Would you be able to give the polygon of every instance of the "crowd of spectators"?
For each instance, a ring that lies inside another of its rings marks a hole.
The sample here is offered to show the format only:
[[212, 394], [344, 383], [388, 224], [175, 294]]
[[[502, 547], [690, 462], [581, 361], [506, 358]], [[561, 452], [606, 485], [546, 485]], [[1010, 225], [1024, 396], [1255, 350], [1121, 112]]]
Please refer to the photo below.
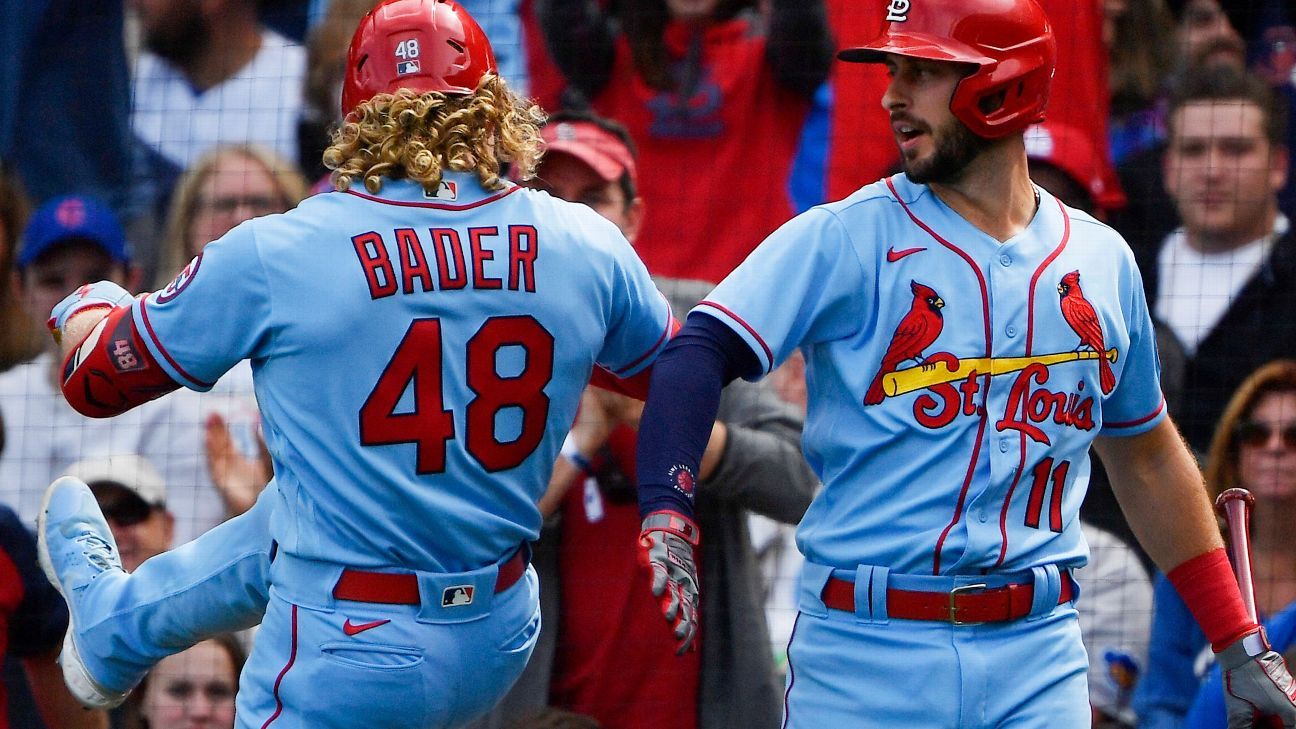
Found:
[[[1, 30], [0, 109], [0, 653], [8, 653], [0, 697], [0, 728], [10, 726], [233, 726], [233, 693], [250, 635], [222, 636], [162, 662], [131, 703], [110, 717], [70, 709], [52, 664], [67, 616], [37, 576], [28, 538], [44, 487], [60, 474], [75, 474], [94, 487], [129, 569], [249, 509], [272, 474], [261, 438], [250, 366], [235, 367], [210, 393], [181, 392], [108, 421], [85, 420], [63, 402], [45, 321], [52, 304], [83, 283], [109, 278], [134, 292], [178, 288], [201, 262], [202, 247], [248, 219], [293, 208], [302, 198], [332, 189], [320, 157], [337, 122], [346, 46], [357, 22], [376, 0], [32, 0]], [[1033, 179], [1068, 204], [1112, 225], [1133, 247], [1154, 317], [1168, 407], [1201, 462], [1211, 491], [1245, 485], [1257, 495], [1254, 556], [1259, 610], [1276, 648], [1296, 646], [1296, 481], [1296, 175], [1291, 174], [1296, 127], [1296, 9], [1283, 0], [1039, 0], [1054, 22], [1061, 51], [1048, 118], [1025, 136]], [[828, 0], [459, 0], [486, 28], [507, 82], [538, 100], [552, 116], [543, 133], [549, 152], [529, 185], [592, 207], [623, 230], [680, 316], [797, 209], [838, 198], [896, 168], [897, 155], [879, 98], [886, 79], [877, 67], [834, 65], [834, 49], [867, 39], [881, 22], [887, 3]], [[632, 548], [639, 520], [632, 490], [638, 405], [591, 388], [570, 437], [588, 467], [558, 472], [541, 508], [550, 516], [533, 553], [544, 591], [544, 630], [530, 667], [504, 703], [474, 727], [652, 727], [663, 711], [681, 728], [776, 727], [780, 719], [782, 652], [794, 615], [795, 528], [817, 485], [797, 445], [806, 405], [802, 363], [794, 358], [765, 383], [731, 385], [714, 426], [697, 496], [705, 618], [700, 651], [677, 659], [667, 632], [641, 629], [657, 616]], [[1134, 544], [1097, 463], [1083, 515], [1092, 562], [1078, 573], [1095, 726], [1224, 726], [1210, 650], [1172, 588]], [[660, 680], [675, 682], [669, 693], [638, 690]], [[694, 706], [655, 706], [664, 694]]]

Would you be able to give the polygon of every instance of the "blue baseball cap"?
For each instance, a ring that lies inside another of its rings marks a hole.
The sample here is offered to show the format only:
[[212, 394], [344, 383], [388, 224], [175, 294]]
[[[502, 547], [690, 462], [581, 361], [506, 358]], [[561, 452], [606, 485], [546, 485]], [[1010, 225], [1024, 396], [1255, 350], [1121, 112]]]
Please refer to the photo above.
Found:
[[58, 243], [72, 239], [83, 240], [96, 244], [113, 259], [124, 264], [129, 264], [131, 259], [124, 232], [114, 213], [103, 203], [91, 197], [71, 195], [50, 200], [38, 209], [31, 217], [23, 233], [16, 265], [23, 270], [40, 256]]

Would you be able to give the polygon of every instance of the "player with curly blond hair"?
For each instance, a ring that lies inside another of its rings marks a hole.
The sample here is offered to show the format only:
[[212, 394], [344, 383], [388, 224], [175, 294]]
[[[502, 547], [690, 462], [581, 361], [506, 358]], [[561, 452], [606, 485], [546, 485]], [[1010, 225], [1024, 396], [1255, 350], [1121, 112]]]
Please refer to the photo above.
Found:
[[592, 210], [501, 180], [502, 164], [529, 176], [539, 154], [538, 109], [514, 96], [497, 73], [490, 45], [473, 19], [452, 0], [385, 0], [362, 20], [350, 46], [342, 103], [345, 119], [326, 154], [337, 190], [308, 198], [293, 210], [245, 222], [206, 247], [167, 287], [137, 299], [106, 282], [82, 287], [54, 308], [49, 321], [65, 352], [62, 386], [69, 402], [83, 414], [107, 418], [182, 386], [202, 391], [241, 359], [250, 359], [275, 477], [252, 510], [126, 575], [111, 534], [85, 484], [63, 477], [48, 488], [38, 530], [42, 567], [70, 604], [71, 622], [60, 661], [72, 693], [89, 706], [117, 705], [156, 660], [208, 636], [265, 620], [240, 682], [238, 727], [457, 727], [493, 706], [523, 670], [539, 629], [538, 590], [526, 543], [537, 538], [542, 518], [537, 505], [594, 366], [623, 378], [643, 372], [678, 325], [620, 230]]
[[485, 76], [471, 97], [435, 93], [419, 94], [407, 89], [380, 95], [359, 105], [333, 134], [332, 143], [324, 152], [324, 164], [333, 171], [334, 188], [344, 191], [359, 179], [370, 193], [380, 192], [383, 177], [411, 179], [434, 193], [446, 171], [475, 172], [486, 189], [499, 190], [506, 186], [499, 173], [504, 163], [513, 163], [516, 180], [530, 179], [540, 155], [539, 125], [545, 118], [538, 106], [516, 96], [500, 76]]

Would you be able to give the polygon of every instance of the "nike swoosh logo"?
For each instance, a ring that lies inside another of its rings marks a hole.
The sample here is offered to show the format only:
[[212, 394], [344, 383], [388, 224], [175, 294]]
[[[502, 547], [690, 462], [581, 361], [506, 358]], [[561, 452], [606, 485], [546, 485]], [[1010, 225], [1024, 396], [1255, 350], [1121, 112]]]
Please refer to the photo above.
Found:
[[892, 247], [887, 250], [886, 257], [889, 262], [896, 262], [907, 256], [926, 250], [926, 247], [916, 247], [897, 251]]
[[343, 631], [347, 636], [354, 636], [360, 633], [380, 626], [389, 623], [390, 619], [379, 620], [367, 623], [359, 624], [354, 624], [348, 619], [344, 622]]

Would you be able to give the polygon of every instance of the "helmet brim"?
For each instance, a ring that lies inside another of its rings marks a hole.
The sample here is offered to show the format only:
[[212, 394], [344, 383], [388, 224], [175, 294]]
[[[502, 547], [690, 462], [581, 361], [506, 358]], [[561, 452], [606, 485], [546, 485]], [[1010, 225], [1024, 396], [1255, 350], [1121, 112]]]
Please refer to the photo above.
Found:
[[881, 63], [890, 54], [931, 60], [982, 65], [993, 64], [994, 60], [959, 42], [948, 39], [929, 37], [925, 34], [889, 31], [870, 43], [861, 46], [844, 49], [838, 52], [837, 58], [843, 62], [860, 63]]

